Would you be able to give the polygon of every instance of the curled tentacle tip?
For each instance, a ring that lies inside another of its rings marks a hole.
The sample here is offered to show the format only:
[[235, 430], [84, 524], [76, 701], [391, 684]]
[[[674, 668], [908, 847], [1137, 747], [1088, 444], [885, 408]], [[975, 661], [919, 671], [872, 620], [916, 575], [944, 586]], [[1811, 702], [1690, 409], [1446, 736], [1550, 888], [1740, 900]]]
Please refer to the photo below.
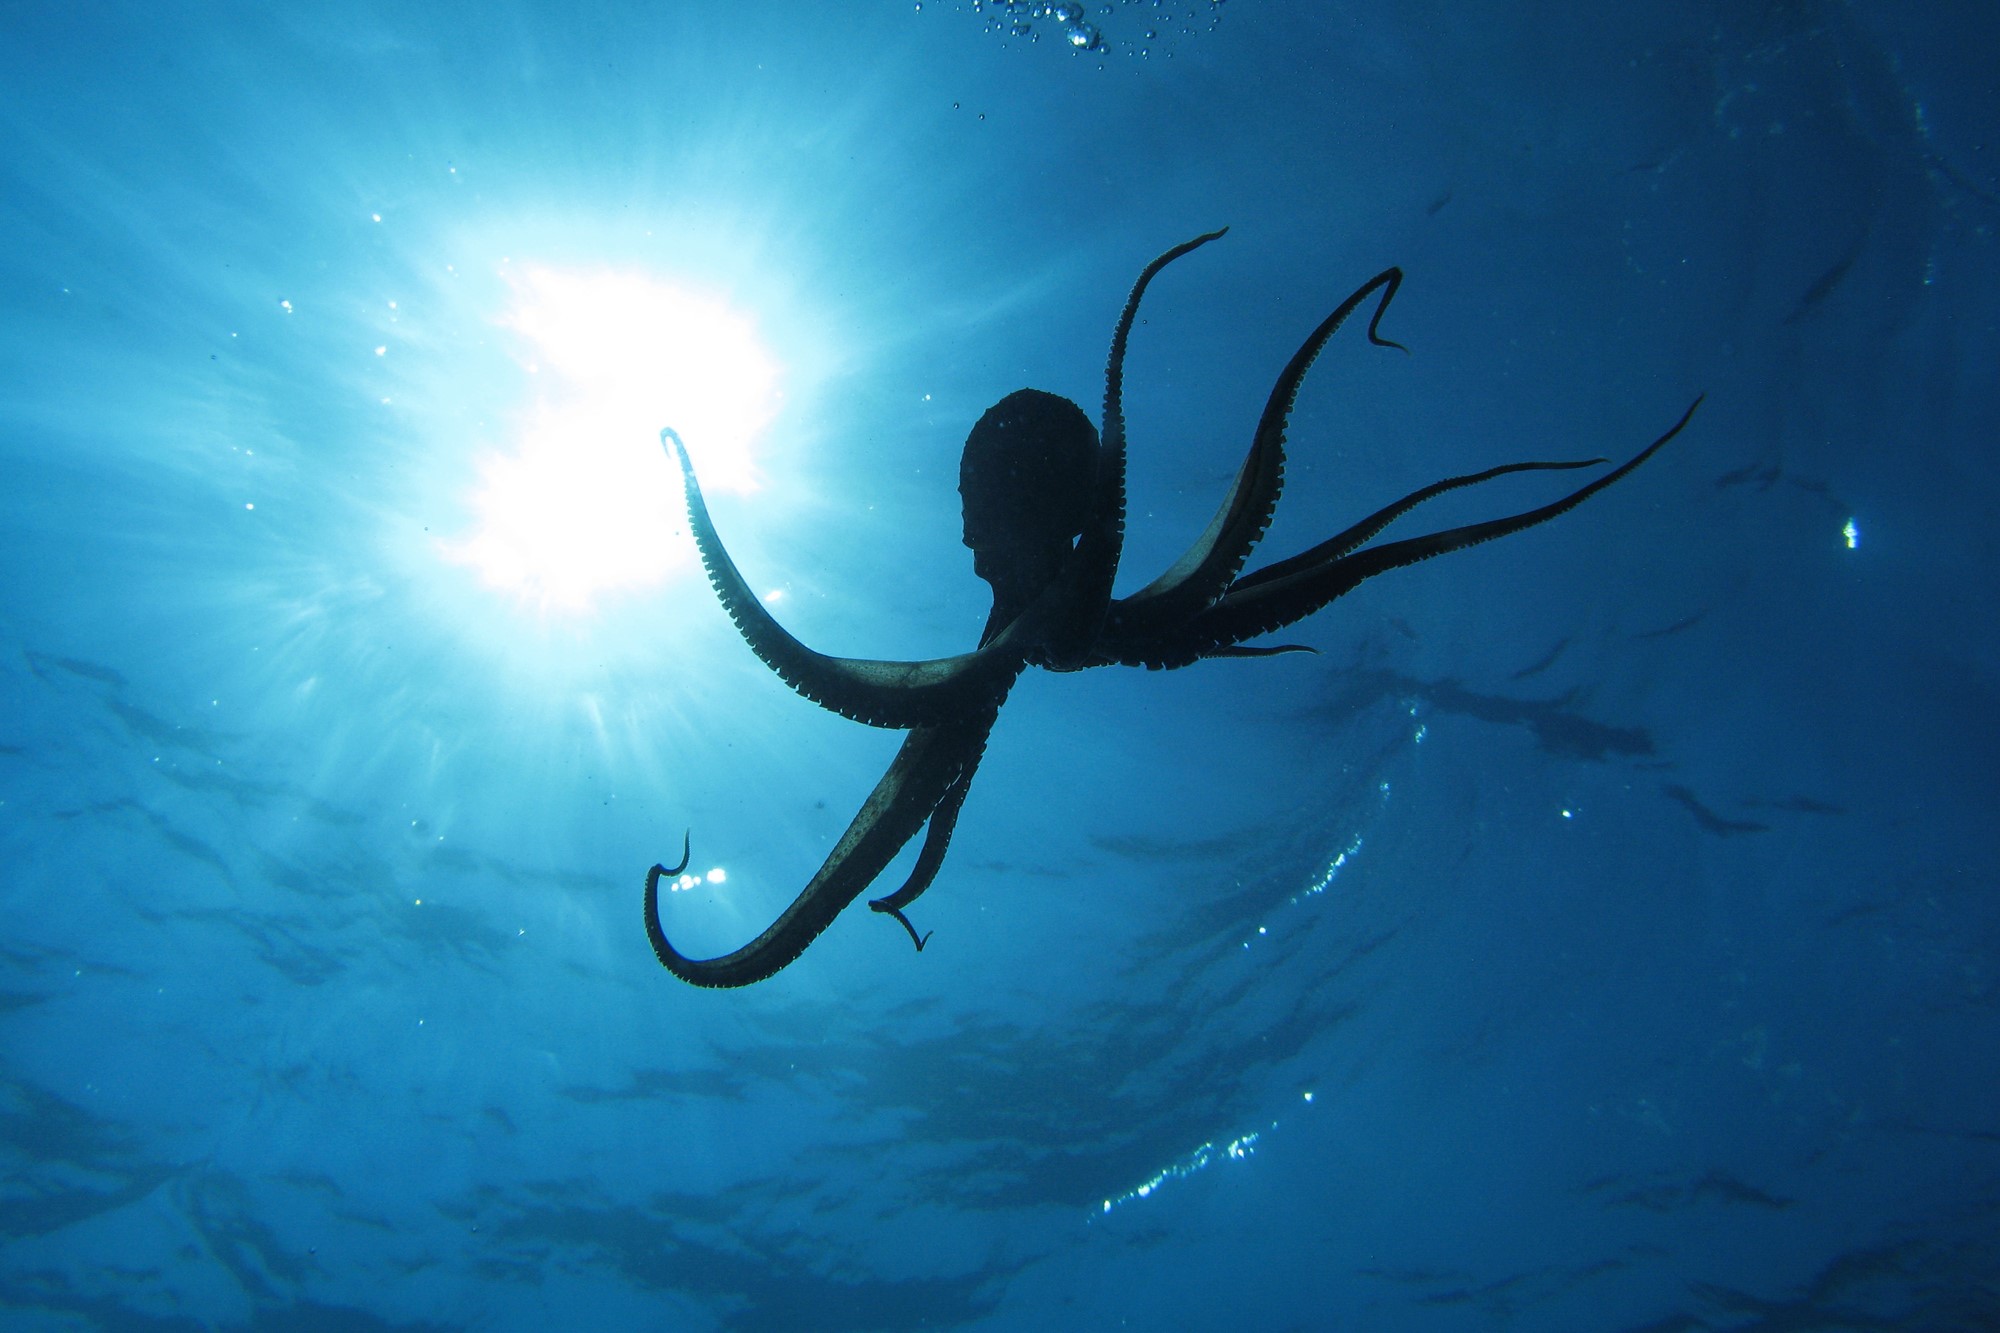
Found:
[[874, 911], [894, 916], [910, 936], [918, 952], [922, 952], [926, 943], [935, 931], [926, 931], [920, 936], [904, 913], [885, 898], [870, 901], [868, 905]]
[[686, 870], [691, 858], [691, 830], [684, 832], [683, 854], [679, 864], [670, 868], [662, 864], [656, 863], [652, 869], [658, 876], [672, 876], [681, 874]]

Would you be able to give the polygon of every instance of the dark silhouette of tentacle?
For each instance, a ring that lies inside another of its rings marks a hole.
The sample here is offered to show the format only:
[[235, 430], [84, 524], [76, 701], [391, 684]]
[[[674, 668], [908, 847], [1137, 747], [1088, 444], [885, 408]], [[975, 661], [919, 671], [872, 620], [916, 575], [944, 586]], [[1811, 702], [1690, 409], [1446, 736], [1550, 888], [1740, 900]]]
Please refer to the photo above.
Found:
[[1294, 653], [1307, 653], [1317, 655], [1320, 650], [1309, 645], [1291, 644], [1262, 646], [1225, 645], [1203, 655], [1208, 658], [1259, 658]]
[[868, 903], [872, 911], [893, 915], [906, 928], [920, 953], [932, 932], [926, 932], [920, 937], [902, 910], [907, 907], [929, 887], [940, 870], [976, 767], [976, 763], [969, 763], [932, 812], [925, 839], [914, 867], [903, 885], [893, 893]]
[[649, 880], [656, 884], [659, 877], [666, 876], [677, 876], [685, 872], [691, 858], [691, 830], [684, 832], [683, 856], [677, 865], [670, 868], [656, 863], [649, 872]]
[[1349, 529], [1301, 553], [1246, 574], [1230, 585], [1229, 591], [1239, 591], [1323, 565], [1329, 561], [1347, 555], [1375, 537], [1394, 520], [1424, 502], [1452, 491], [1514, 473], [1535, 470], [1574, 470], [1606, 463], [1604, 458], [1574, 461], [1525, 462], [1495, 467], [1476, 474], [1446, 479], [1422, 488], [1371, 515]]
[[[1498, 466], [1480, 473], [1446, 479], [1417, 490], [1313, 548], [1240, 577], [1227, 590], [1232, 597], [1265, 584], [1323, 569], [1374, 537], [1390, 523], [1423, 502], [1449, 492], [1512, 473], [1535, 470], [1569, 470], [1602, 464], [1603, 458], [1583, 461], [1529, 462]], [[1117, 664], [1172, 669], [1208, 658], [1266, 656], [1289, 651], [1317, 651], [1297, 644], [1253, 649], [1226, 643], [1206, 644], [1186, 637], [1192, 616], [1148, 637], [1133, 633], [1114, 611], [1099, 642], [1093, 666]]]
[[916, 951], [921, 953], [934, 931], [926, 931], [920, 935], [903, 911], [894, 907], [882, 905], [878, 902], [870, 902], [871, 909], [891, 915], [901, 924], [913, 941]]
[[1122, 405], [1123, 365], [1131, 329], [1144, 293], [1155, 276], [1170, 263], [1227, 233], [1226, 227], [1175, 246], [1149, 263], [1135, 282], [1116, 325], [1108, 358], [1098, 473], [1090, 517], [1062, 577], [1063, 610], [1053, 619], [1033, 660], [1052, 670], [1073, 670], [1089, 664], [1088, 653], [1101, 631], [1122, 552], [1125, 512], [1126, 433]]
[[710, 959], [689, 959], [668, 941], [658, 915], [658, 881], [666, 871], [657, 865], [647, 876], [644, 900], [647, 934], [660, 963], [683, 980], [705, 987], [738, 987], [766, 979], [793, 961], [884, 869], [978, 763], [997, 712], [997, 701], [953, 724], [915, 729], [818, 872], [774, 923], [745, 946]]
[[1232, 585], [1252, 549], [1268, 529], [1283, 488], [1287, 422], [1304, 378], [1332, 335], [1376, 292], [1381, 292], [1366, 333], [1371, 344], [1408, 350], [1379, 335], [1379, 324], [1402, 282], [1402, 270], [1391, 267], [1365, 283], [1330, 313], [1299, 347], [1273, 386], [1233, 488], [1202, 535], [1164, 574], [1136, 593], [1114, 602], [1107, 617], [1107, 635], [1145, 639], [1183, 623], [1212, 604]]
[[1698, 397], [1672, 427], [1627, 462], [1559, 500], [1520, 514], [1365, 549], [1315, 567], [1302, 567], [1282, 577], [1261, 580], [1227, 593], [1214, 607], [1194, 618], [1182, 634], [1159, 648], [1162, 665], [1176, 665], [1210, 653], [1215, 647], [1233, 644], [1281, 628], [1315, 612], [1369, 578], [1387, 571], [1534, 527], [1567, 512], [1636, 469], [1684, 429], [1703, 399]]
[[835, 657], [813, 651], [780, 626], [740, 574], [713, 527], [688, 454], [678, 434], [670, 428], [662, 430], [662, 445], [670, 445], [682, 469], [690, 527], [712, 585], [727, 613], [756, 655], [798, 694], [846, 718], [877, 727], [902, 729], [949, 722], [985, 707], [1008, 688], [1022, 666], [1021, 642], [1032, 637], [1033, 623], [1021, 624], [1021, 633], [995, 635], [993, 642], [973, 653], [921, 661], [891, 661]]

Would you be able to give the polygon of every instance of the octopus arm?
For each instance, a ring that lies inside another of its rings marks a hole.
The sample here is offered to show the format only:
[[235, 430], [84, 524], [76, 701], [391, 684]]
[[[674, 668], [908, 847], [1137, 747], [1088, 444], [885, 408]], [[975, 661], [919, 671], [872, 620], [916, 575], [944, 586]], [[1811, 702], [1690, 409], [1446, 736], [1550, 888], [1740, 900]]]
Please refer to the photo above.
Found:
[[956, 724], [913, 729], [889, 768], [822, 866], [785, 911], [757, 937], [734, 951], [704, 960], [687, 957], [670, 943], [660, 922], [657, 883], [668, 872], [656, 865], [647, 876], [644, 899], [647, 934], [660, 963], [679, 978], [697, 986], [720, 988], [740, 987], [766, 979], [791, 964], [878, 875], [942, 805], [963, 788], [980, 757], [997, 712], [997, 702]]
[[871, 910], [900, 914], [901, 909], [907, 907], [933, 883], [942, 866], [975, 770], [978, 756], [974, 755], [965, 765], [957, 779], [932, 812], [924, 841], [916, 862], [903, 885], [893, 893], [869, 902]]
[[1395, 520], [1425, 501], [1449, 492], [1517, 472], [1540, 470], [1570, 470], [1599, 465], [1608, 460], [1600, 458], [1580, 461], [1538, 461], [1502, 465], [1478, 473], [1447, 479], [1422, 488], [1373, 514], [1347, 530], [1299, 554], [1244, 575], [1229, 587], [1233, 593], [1314, 569], [1359, 549]]
[[1113, 604], [1107, 619], [1110, 632], [1148, 638], [1208, 608], [1231, 586], [1255, 545], [1267, 531], [1283, 488], [1287, 426], [1301, 383], [1330, 338], [1371, 297], [1380, 292], [1366, 335], [1373, 345], [1403, 348], [1379, 335], [1378, 326], [1403, 279], [1401, 270], [1393, 267], [1375, 276], [1344, 300], [1300, 345], [1272, 388], [1249, 449], [1232, 488], [1205, 531], [1174, 565], [1149, 585]]
[[1170, 263], [1226, 233], [1224, 227], [1175, 246], [1149, 263], [1135, 282], [1116, 325], [1107, 362], [1103, 417], [1097, 473], [1089, 516], [1060, 582], [1061, 607], [1049, 626], [1035, 660], [1053, 670], [1072, 670], [1088, 665], [1092, 646], [1101, 631], [1122, 551], [1125, 517], [1126, 434], [1122, 403], [1123, 365], [1131, 329], [1144, 294], [1154, 277]]
[[941, 869], [976, 767], [976, 757], [967, 763], [956, 781], [932, 812], [922, 847], [910, 874], [903, 885], [893, 893], [869, 902], [871, 910], [893, 916], [909, 934], [918, 952], [922, 951], [931, 933], [927, 931], [920, 935], [903, 911], [930, 886]]
[[784, 682], [803, 697], [846, 718], [875, 727], [905, 729], [943, 723], [980, 710], [1009, 688], [1024, 659], [1020, 644], [1028, 630], [1001, 633], [976, 652], [937, 659], [902, 661], [838, 657], [816, 652], [783, 628], [745, 581], [716, 533], [685, 447], [675, 430], [663, 430], [662, 441], [677, 456], [683, 477], [690, 524], [707, 575], [723, 607], [752, 650]]
[[1525, 530], [1560, 516], [1632, 472], [1684, 429], [1700, 404], [1699, 396], [1672, 427], [1626, 462], [1558, 500], [1524, 513], [1367, 548], [1323, 563], [1301, 567], [1279, 577], [1247, 579], [1189, 625], [1184, 646], [1196, 648], [1198, 657], [1290, 624], [1313, 613], [1378, 574]]
[[[1342, 554], [1317, 556], [1309, 552], [1241, 579], [1213, 605], [1176, 630], [1120, 642], [1107, 638], [1098, 661], [1172, 669], [1209, 657], [1244, 655], [1237, 645], [1306, 618], [1375, 575], [1527, 529], [1560, 516], [1639, 467], [1686, 426], [1702, 400], [1698, 398], [1670, 429], [1625, 463], [1555, 502], [1520, 514]], [[1433, 494], [1512, 471], [1580, 466], [1588, 464], [1517, 464], [1435, 484], [1405, 498], [1317, 549], [1332, 552], [1351, 549], [1351, 539], [1364, 541], [1387, 522]]]

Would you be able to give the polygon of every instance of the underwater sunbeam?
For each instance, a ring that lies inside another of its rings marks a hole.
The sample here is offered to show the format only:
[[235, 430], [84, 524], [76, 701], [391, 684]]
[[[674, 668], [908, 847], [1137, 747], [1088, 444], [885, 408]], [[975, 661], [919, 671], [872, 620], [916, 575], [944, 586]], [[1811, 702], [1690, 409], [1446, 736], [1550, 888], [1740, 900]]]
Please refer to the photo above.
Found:
[[665, 539], [678, 499], [654, 442], [661, 421], [671, 420], [703, 442], [704, 463], [726, 490], [751, 491], [759, 486], [750, 447], [779, 404], [778, 371], [748, 317], [724, 303], [638, 272], [508, 265], [502, 268], [513, 298], [496, 322], [520, 338], [519, 358], [534, 387], [514, 426], [511, 451], [492, 453], [479, 462], [479, 482], [466, 500], [476, 524], [469, 536], [439, 544], [444, 559], [476, 569], [484, 582], [546, 612], [588, 613], [600, 594], [649, 589], [692, 560], [685, 544]]

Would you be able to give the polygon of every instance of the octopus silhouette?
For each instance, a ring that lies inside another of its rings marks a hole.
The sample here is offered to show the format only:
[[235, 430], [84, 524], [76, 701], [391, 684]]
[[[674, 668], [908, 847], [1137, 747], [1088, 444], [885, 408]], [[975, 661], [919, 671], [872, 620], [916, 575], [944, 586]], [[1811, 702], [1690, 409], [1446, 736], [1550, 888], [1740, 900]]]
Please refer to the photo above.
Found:
[[1675, 425], [1628, 461], [1558, 500], [1520, 514], [1368, 547], [1389, 523], [1434, 497], [1511, 473], [1591, 467], [1608, 460], [1511, 463], [1424, 486], [1306, 551], [1246, 574], [1240, 571], [1271, 520], [1282, 487], [1286, 424], [1302, 380], [1332, 333], [1373, 297], [1369, 342], [1407, 351], [1377, 331], [1404, 275], [1391, 267], [1357, 289], [1308, 336], [1276, 380], [1233, 488], [1206, 529], [1177, 562], [1147, 586], [1123, 598], [1111, 597], [1124, 529], [1126, 444], [1121, 372], [1130, 331], [1146, 288], [1166, 265], [1224, 234], [1226, 227], [1174, 247], [1142, 270], [1117, 322], [1109, 353], [1101, 437], [1082, 410], [1068, 399], [1029, 388], [1012, 393], [982, 415], [968, 438], [961, 461], [964, 538], [994, 603], [975, 651], [921, 662], [840, 658], [815, 652], [783, 629], [745, 582], [714, 529], [684, 444], [672, 428], [661, 433], [682, 467], [690, 528], [715, 593], [750, 647], [787, 685], [809, 700], [855, 722], [910, 732], [890, 766], [821, 867], [787, 909], [759, 936], [731, 953], [692, 959], [671, 945], [659, 921], [659, 882], [686, 870], [689, 842], [677, 867], [654, 865], [645, 878], [644, 907], [648, 937], [661, 964], [684, 981], [707, 987], [738, 987], [768, 978], [794, 961], [928, 823], [927, 834], [906, 882], [868, 907], [898, 919], [921, 952], [929, 935], [919, 935], [905, 912], [936, 878], [992, 727], [1015, 681], [1030, 665], [1063, 672], [1113, 664], [1172, 670], [1209, 658], [1265, 656], [1311, 648], [1245, 643], [1310, 615], [1375, 575], [1541, 524], [1566, 512], [1636, 469], [1685, 427], [1701, 400], [1697, 398]]

